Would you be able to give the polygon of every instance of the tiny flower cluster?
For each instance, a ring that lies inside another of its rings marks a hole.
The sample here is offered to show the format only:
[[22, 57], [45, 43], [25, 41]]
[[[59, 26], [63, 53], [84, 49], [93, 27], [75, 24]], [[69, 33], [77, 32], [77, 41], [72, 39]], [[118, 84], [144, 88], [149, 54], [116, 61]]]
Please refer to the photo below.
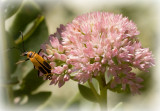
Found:
[[[55, 84], [59, 83], [58, 84], [59, 88], [60, 87], [64, 85], [64, 83], [70, 79], [70, 76], [69, 75], [71, 71], [67, 69], [69, 69], [69, 64], [66, 64], [66, 63], [68, 59], [66, 58], [68, 58], [66, 54], [65, 55], [65, 50], [63, 45], [61, 44], [60, 39], [61, 39], [60, 36], [61, 32], [64, 27], [65, 26], [61, 25], [60, 28], [57, 29], [57, 33], [53, 34], [55, 35], [50, 35], [49, 38], [49, 43], [46, 43], [41, 45], [41, 50], [42, 48], [44, 52], [41, 52], [41, 56], [44, 55], [45, 55], [50, 62], [50, 66], [52, 67], [51, 73], [53, 74], [51, 83], [50, 84], [50, 85]], [[45, 77], [44, 79], [46, 79]]]
[[139, 84], [144, 80], [136, 76], [136, 74], [132, 72], [132, 68], [137, 68], [140, 70], [145, 71], [149, 68], [154, 64], [152, 53], [147, 48], [143, 48], [138, 40], [137, 35], [139, 35], [139, 31], [137, 29], [136, 25], [126, 17], [122, 17], [122, 15], [110, 13], [102, 12], [93, 12], [76, 17], [73, 21], [65, 26], [61, 25], [57, 30], [57, 32], [49, 37], [50, 43], [45, 44], [41, 45], [45, 55], [48, 56], [50, 64], [52, 67], [52, 75], [53, 73], [51, 84], [58, 84], [60, 88], [66, 81], [67, 81], [71, 78], [81, 83], [85, 83], [87, 80], [91, 80], [94, 76], [95, 78], [99, 73], [103, 74], [107, 71], [108, 76], [113, 76], [111, 87], [112, 88], [116, 87], [116, 85], [121, 84], [124, 91], [128, 84], [130, 89], [132, 93], [139, 93], [139, 88], [143, 87]]

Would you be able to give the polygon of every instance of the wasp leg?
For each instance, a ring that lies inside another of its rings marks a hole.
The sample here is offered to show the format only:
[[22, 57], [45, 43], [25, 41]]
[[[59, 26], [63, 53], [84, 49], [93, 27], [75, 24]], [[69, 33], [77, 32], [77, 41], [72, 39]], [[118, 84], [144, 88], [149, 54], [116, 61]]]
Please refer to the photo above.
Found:
[[52, 80], [52, 74], [43, 74], [44, 77], [46, 77], [46, 80]]
[[55, 55], [53, 55], [48, 59], [50, 59]]
[[[37, 76], [40, 77], [40, 71], [38, 70]], [[35, 68], [35, 67], [34, 66], [34, 68]]]
[[47, 59], [51, 59], [54, 55], [50, 56], [52, 57], [47, 57], [46, 55], [42, 55], [43, 59], [45, 56]]
[[30, 59], [28, 58], [26, 59], [24, 60], [27, 61]]
[[40, 77], [42, 76], [41, 72], [38, 70], [37, 76]]
[[42, 58], [46, 57], [47, 60], [48, 58], [46, 55], [42, 55]]
[[52, 80], [52, 74], [49, 74], [48, 77], [49, 80]]
[[38, 55], [42, 50], [41, 48], [38, 52]]
[[48, 74], [47, 77], [48, 80], [52, 80], [52, 74]]
[[44, 80], [48, 80], [47, 75], [49, 74], [43, 74], [43, 76]]
[[[55, 55], [52, 55], [52, 56], [48, 58], [46, 55], [42, 55], [43, 58], [46, 57], [46, 59], [50, 59]], [[43, 49], [40, 49], [37, 54], [39, 54], [42, 50]]]

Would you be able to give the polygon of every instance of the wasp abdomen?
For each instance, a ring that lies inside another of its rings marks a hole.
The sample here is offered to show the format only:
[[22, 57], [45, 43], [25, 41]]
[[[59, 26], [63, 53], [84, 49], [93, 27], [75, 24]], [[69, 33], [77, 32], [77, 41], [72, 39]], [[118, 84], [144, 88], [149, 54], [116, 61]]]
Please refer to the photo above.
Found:
[[38, 67], [39, 71], [45, 74], [47, 74], [47, 73], [42, 67]]
[[[51, 73], [51, 68], [50, 69], [46, 65], [42, 64], [41, 62], [36, 59], [41, 66], [41, 68], [43, 68], [43, 70], [45, 70], [45, 72], [47, 72], [47, 73]], [[45, 75], [46, 73], [44, 73]], [[44, 63], [44, 60], [43, 63]], [[50, 65], [47, 63], [47, 64]], [[45, 62], [46, 63], [46, 62]], [[43, 73], [43, 72], [42, 73]]]
[[43, 64], [49, 69], [51, 69], [51, 66], [45, 61], [43, 61]]

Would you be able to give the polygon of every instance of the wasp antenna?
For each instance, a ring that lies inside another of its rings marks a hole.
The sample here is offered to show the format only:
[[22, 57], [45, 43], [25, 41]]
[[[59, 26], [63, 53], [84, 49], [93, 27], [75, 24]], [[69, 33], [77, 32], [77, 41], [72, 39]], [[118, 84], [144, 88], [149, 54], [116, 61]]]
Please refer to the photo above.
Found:
[[25, 60], [22, 60], [17, 62], [15, 63], [18, 64], [25, 62]]
[[22, 38], [22, 44], [23, 52], [25, 52], [25, 50], [23, 38], [23, 33], [20, 31]]
[[24, 60], [22, 60], [17, 62], [16, 64], [19, 64], [29, 60], [28, 58]]

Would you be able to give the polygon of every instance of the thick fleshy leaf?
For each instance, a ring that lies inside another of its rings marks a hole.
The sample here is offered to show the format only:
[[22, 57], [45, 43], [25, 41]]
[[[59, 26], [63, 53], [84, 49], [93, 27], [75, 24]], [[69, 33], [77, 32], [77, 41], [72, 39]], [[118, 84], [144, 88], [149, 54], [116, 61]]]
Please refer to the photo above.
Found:
[[94, 94], [91, 89], [83, 85], [79, 84], [78, 83], [78, 87], [81, 94], [84, 98], [92, 102], [97, 102], [96, 96]]

